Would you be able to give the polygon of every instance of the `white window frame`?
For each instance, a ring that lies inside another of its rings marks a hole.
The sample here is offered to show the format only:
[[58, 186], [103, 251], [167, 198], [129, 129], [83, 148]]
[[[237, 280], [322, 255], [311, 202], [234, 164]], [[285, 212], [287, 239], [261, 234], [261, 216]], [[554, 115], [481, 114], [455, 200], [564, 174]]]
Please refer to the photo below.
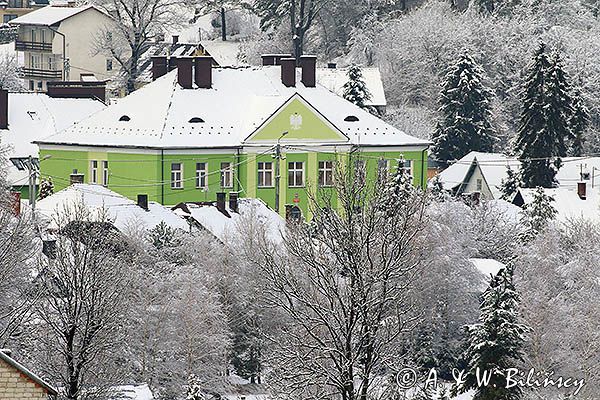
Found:
[[96, 184], [98, 183], [98, 160], [90, 160], [90, 182]]
[[264, 188], [274, 187], [273, 180], [273, 172], [274, 174], [273, 166], [273, 162], [257, 162], [257, 187]]
[[[288, 162], [288, 187], [305, 187], [304, 168], [304, 162], [297, 161], [295, 162]], [[299, 173], [300, 179], [299, 184], [297, 177]], [[292, 179], [289, 178], [292, 177]]]
[[320, 187], [332, 187], [334, 184], [334, 174], [335, 162], [332, 160], [323, 160], [318, 162], [318, 182]]
[[414, 179], [413, 168], [414, 164], [412, 160], [403, 159], [405, 160], [400, 160], [403, 162], [403, 166], [401, 167], [404, 172], [408, 173], [408, 174], [410, 178], [410, 182], [413, 183], [414, 181]]
[[[171, 165], [171, 189], [183, 189], [183, 167], [184, 169], [183, 163], [179, 162], [172, 162]], [[173, 167], [178, 166], [177, 170]]]
[[[208, 163], [206, 162], [196, 162], [196, 188], [201, 189], [207, 189], [208, 187]], [[202, 168], [199, 167], [202, 166]]]
[[478, 192], [482, 192], [483, 186], [483, 179], [481, 178], [477, 178], [476, 181], [476, 191]]
[[109, 180], [109, 165], [107, 160], [103, 160], [102, 163], [102, 182], [103, 186], [108, 186]]
[[221, 179], [221, 187], [224, 188], [232, 188], [233, 186], [233, 167], [231, 162], [221, 162], [221, 167], [220, 171]]

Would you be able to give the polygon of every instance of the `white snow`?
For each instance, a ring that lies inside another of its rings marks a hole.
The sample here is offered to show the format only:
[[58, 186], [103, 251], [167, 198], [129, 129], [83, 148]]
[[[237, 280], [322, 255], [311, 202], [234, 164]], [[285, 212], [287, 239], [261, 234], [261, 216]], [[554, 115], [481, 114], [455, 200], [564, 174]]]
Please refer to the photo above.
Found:
[[190, 230], [187, 222], [181, 218], [170, 209], [155, 202], [149, 202], [149, 211], [144, 210], [133, 201], [100, 185], [86, 184], [74, 184], [36, 203], [36, 212], [48, 222], [50, 228], [55, 228], [53, 221], [56, 215], [71, 207], [81, 204], [87, 207], [93, 217], [97, 217], [104, 212], [117, 229], [124, 230], [138, 226], [147, 229], [151, 229], [162, 222], [175, 229]]
[[[83, 119], [105, 108], [102, 102], [90, 99], [51, 98], [45, 94], [37, 93], [9, 93], [8, 104], [8, 129], [0, 130], [0, 146], [8, 146], [7, 158], [25, 158], [29, 156], [38, 157], [38, 147], [33, 142], [44, 137], [55, 134]], [[10, 183], [23, 184], [27, 179], [27, 173], [16, 169], [11, 162], [9, 166], [8, 179]]]
[[109, 400], [153, 400], [154, 397], [148, 385], [146, 384], [142, 384], [140, 385], [126, 385], [118, 386], [113, 388], [114, 394], [109, 397]]
[[485, 277], [489, 278], [491, 274], [492, 275], [496, 275], [500, 270], [506, 266], [502, 263], [494, 259], [478, 258], [470, 258], [468, 259]]
[[[184, 204], [189, 210], [192, 218], [216, 237], [224, 243], [231, 239], [236, 239], [236, 235], [243, 234], [242, 230], [245, 228], [241, 225], [248, 222], [257, 223], [263, 226], [266, 230], [269, 239], [275, 243], [281, 243], [283, 235], [285, 231], [285, 223], [284, 219], [266, 205], [262, 200], [253, 198], [240, 198], [238, 201], [238, 214], [228, 208], [228, 202], [226, 209], [231, 218], [222, 213], [213, 205], [199, 205], [191, 203]], [[174, 209], [176, 214], [182, 216], [187, 216], [182, 209]]]
[[[314, 88], [306, 88], [300, 81], [300, 71], [298, 71], [296, 88], [287, 88], [281, 83], [280, 67], [252, 67], [248, 68], [213, 68], [213, 87], [209, 89], [182, 89], [176, 82], [177, 71], [173, 71], [140, 89], [99, 113], [58, 134], [40, 141], [42, 143], [119, 146], [140, 146], [154, 148], [198, 148], [240, 146], [264, 122], [294, 95], [316, 108], [345, 138], [339, 143], [371, 145], [396, 146], [411, 145], [422, 146], [429, 145], [428, 141], [409, 136], [319, 85]], [[191, 117], [201, 117], [205, 123], [188, 123]], [[358, 117], [358, 122], [343, 121], [349, 114]], [[118, 121], [123, 116], [129, 116], [129, 121]]]
[[[371, 95], [371, 99], [365, 102], [366, 105], [375, 106], [385, 106], [387, 103], [380, 71], [379, 68], [361, 68], [365, 84]], [[348, 80], [348, 68], [317, 68], [317, 82], [339, 96], [343, 96], [343, 86]]]
[[13, 24], [20, 25], [52, 25], [56, 24], [81, 12], [86, 11], [89, 9], [95, 9], [100, 12], [105, 13], [93, 5], [85, 5], [87, 6], [75, 7], [53, 6], [46, 6], [14, 19], [9, 22], [12, 26]]
[[[551, 189], [544, 189], [545, 193], [555, 200], [550, 204], [558, 211], [557, 220], [564, 222], [571, 219], [576, 219], [583, 218], [595, 222], [600, 222], [600, 194], [598, 188], [591, 188], [588, 184], [586, 192], [586, 200], [580, 198], [575, 187], [562, 187]], [[526, 204], [530, 203], [533, 199], [535, 189], [519, 189], [525, 203]]]
[[207, 40], [200, 42], [202, 46], [210, 56], [212, 56], [219, 66], [244, 66], [248, 64], [239, 59], [242, 43], [240, 42], [216, 40]]

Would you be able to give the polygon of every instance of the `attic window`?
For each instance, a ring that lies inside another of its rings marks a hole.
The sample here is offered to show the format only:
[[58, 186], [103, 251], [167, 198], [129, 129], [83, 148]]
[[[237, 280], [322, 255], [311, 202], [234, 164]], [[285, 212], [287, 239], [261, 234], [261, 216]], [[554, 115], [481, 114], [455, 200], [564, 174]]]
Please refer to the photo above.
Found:
[[126, 115], [124, 115], [120, 117], [119, 120], [120, 121], [130, 121], [130, 117]]
[[187, 122], [192, 123], [203, 123], [205, 122], [202, 118], [198, 117], [193, 117]]
[[359, 121], [358, 117], [357, 117], [353, 115], [350, 115], [346, 117], [345, 116], [344, 121], [349, 122], [355, 122]]

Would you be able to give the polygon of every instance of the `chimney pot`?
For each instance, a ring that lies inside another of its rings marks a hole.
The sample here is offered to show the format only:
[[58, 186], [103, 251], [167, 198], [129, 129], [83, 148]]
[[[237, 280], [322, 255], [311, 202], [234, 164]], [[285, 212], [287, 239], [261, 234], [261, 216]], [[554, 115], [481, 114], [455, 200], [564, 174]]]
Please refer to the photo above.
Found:
[[73, 169], [72, 175], [71, 173], [70, 176], [70, 183], [71, 185], [79, 183], [81, 184], [84, 183], [84, 175], [79, 173], [77, 169]]
[[281, 79], [283, 84], [287, 87], [294, 87], [296, 84], [296, 60], [293, 58], [283, 58], [281, 61]]
[[177, 64], [178, 60], [177, 57], [173, 56], [170, 56], [168, 60], [168, 70], [169, 72], [177, 68]]
[[177, 44], [179, 41], [179, 35], [172, 35], [172, 44]]
[[337, 67], [337, 63], [333, 62], [329, 62], [327, 65], [328, 68], [331, 69], [336, 69]]
[[210, 56], [198, 56], [194, 58], [195, 68], [195, 73], [194, 77], [195, 83], [199, 88], [207, 88], [207, 89], [212, 87], [212, 70], [213, 58]]
[[222, 192], [217, 192], [219, 193], [216, 193], [217, 198], [216, 205], [217, 208], [221, 213], [226, 214], [225, 205], [226, 197], [226, 193]]
[[587, 197], [586, 192], [586, 182], [578, 182], [577, 185], [577, 193], [581, 200], [586, 200]]
[[310, 55], [300, 56], [300, 65], [302, 69], [302, 82], [305, 87], [316, 87], [316, 61], [317, 57]]
[[239, 208], [238, 205], [238, 193], [232, 192], [230, 192], [229, 195], [229, 208], [234, 212], [238, 213]]
[[281, 65], [281, 60], [285, 58], [293, 58], [292, 54], [263, 54], [262, 56], [261, 54], [262, 61], [262, 65], [265, 66]]
[[0, 89], [0, 129], [7, 129], [8, 127], [8, 90], [4, 89]]
[[152, 64], [152, 79], [155, 80], [166, 74], [168, 71], [168, 64], [166, 56], [151, 56]]
[[177, 62], [178, 77], [178, 81], [179, 85], [185, 89], [192, 89], [192, 71], [193, 57], [180, 57]]
[[146, 194], [138, 194], [137, 197], [137, 204], [138, 206], [146, 211], [149, 211], [148, 202], [148, 195]]

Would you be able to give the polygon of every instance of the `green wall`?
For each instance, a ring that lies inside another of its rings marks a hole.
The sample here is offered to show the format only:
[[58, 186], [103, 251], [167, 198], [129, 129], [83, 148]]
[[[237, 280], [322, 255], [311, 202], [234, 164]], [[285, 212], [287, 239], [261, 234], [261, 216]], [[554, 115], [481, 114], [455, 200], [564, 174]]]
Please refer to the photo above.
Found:
[[[223, 150], [217, 154], [207, 154], [198, 149], [198, 154], [162, 154], [160, 150], [143, 153], [126, 153], [106, 151], [74, 151], [45, 149], [41, 148], [39, 157], [51, 156], [41, 164], [41, 177], [52, 176], [57, 191], [67, 187], [69, 183], [69, 176], [74, 169], [85, 175], [85, 182], [90, 183], [90, 160], [99, 160], [98, 174], [101, 178], [101, 160], [107, 160], [109, 164], [109, 188], [134, 200], [138, 194], [148, 194], [150, 200], [169, 205], [185, 202], [215, 201], [217, 192], [239, 192], [241, 197], [257, 197], [266, 202], [271, 208], [275, 208], [275, 187], [258, 187], [257, 162], [276, 162], [271, 152], [263, 154], [244, 154], [236, 149]], [[426, 152], [418, 151], [398, 152], [382, 152], [364, 151], [353, 153], [351, 157], [346, 153], [306, 152], [286, 152], [286, 147], [282, 146], [280, 193], [279, 212], [284, 215], [286, 205], [297, 204], [308, 218], [308, 192], [318, 190], [319, 198], [333, 192], [331, 188], [318, 188], [318, 161], [335, 160], [337, 165], [347, 164], [350, 159], [364, 159], [367, 167], [367, 179], [373, 182], [377, 175], [378, 161], [382, 157], [389, 160], [393, 171], [400, 156], [412, 160], [415, 185], [426, 186]], [[304, 162], [305, 185], [301, 187], [288, 187], [288, 162]], [[220, 188], [220, 162], [230, 162], [237, 166], [234, 170], [234, 184], [232, 188]], [[196, 188], [195, 175], [197, 162], [208, 162], [208, 190]], [[183, 189], [172, 189], [170, 185], [171, 165], [175, 162], [183, 164]], [[337, 201], [333, 199], [333, 206], [337, 207]]]

